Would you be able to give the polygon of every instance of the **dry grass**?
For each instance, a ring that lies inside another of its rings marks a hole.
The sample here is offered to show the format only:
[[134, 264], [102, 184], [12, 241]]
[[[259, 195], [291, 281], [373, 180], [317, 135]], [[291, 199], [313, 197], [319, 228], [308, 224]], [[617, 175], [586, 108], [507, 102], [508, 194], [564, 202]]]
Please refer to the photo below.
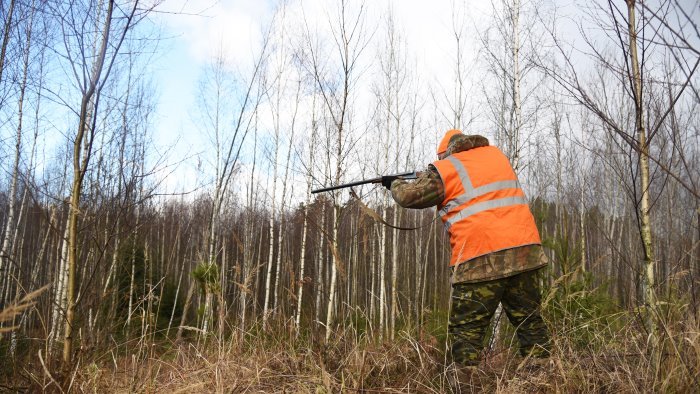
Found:
[[[76, 369], [47, 377], [50, 372], [42, 370], [35, 353], [20, 373], [4, 379], [0, 386], [40, 391], [103, 393], [228, 393], [249, 392], [334, 393], [338, 392], [427, 393], [481, 392], [512, 393], [556, 392], [599, 393], [693, 392], [700, 378], [700, 324], [692, 318], [672, 318], [673, 324], [661, 324], [662, 331], [656, 344], [650, 343], [633, 312], [618, 312], [607, 319], [616, 323], [591, 327], [595, 322], [589, 319], [579, 322], [570, 315], [549, 323], [553, 333], [553, 356], [542, 364], [514, 355], [513, 338], [505, 339], [500, 349], [485, 356], [477, 373], [459, 387], [451, 387], [452, 370], [445, 357], [445, 345], [434, 336], [423, 332], [399, 332], [395, 340], [381, 342], [348, 328], [336, 330], [329, 343], [323, 343], [321, 335], [305, 334], [297, 338], [289, 327], [289, 322], [282, 322], [265, 332], [257, 326], [243, 332], [237, 331], [220, 343], [213, 336], [206, 341], [194, 338], [179, 344], [168, 341], [152, 342], [151, 335], [116, 344], [112, 348], [79, 355]], [[62, 383], [61, 389], [52, 379]]]
[[[40, 296], [50, 285], [46, 285], [46, 286], [27, 294], [20, 299], [12, 303], [0, 311], [0, 324], [2, 324], [13, 321], [24, 312], [34, 306], [36, 302], [36, 298]], [[18, 326], [2, 326], [0, 329], [0, 339], [2, 339], [2, 334], [10, 332], [16, 329]]]
[[341, 392], [345, 391], [420, 392], [444, 392], [446, 382], [440, 382], [440, 373], [443, 368], [442, 354], [430, 342], [419, 342], [407, 337], [390, 343], [376, 344], [365, 337], [358, 337], [351, 331], [339, 332], [330, 343], [322, 345], [304, 338], [296, 339], [287, 333], [261, 334], [258, 330], [232, 336], [220, 345], [216, 341], [203, 345], [185, 344], [141, 358], [121, 357], [110, 365], [97, 366], [93, 364], [79, 372], [76, 382], [80, 391], [87, 391], [108, 389], [114, 392], [178, 392], [183, 393], [206, 392]]
[[427, 393], [476, 392], [514, 393], [557, 392], [597, 393], [606, 392], [638, 393], [649, 392], [691, 392], [698, 378], [700, 349], [698, 330], [688, 331], [665, 340], [684, 345], [680, 353], [647, 354], [644, 337], [630, 335], [632, 327], [628, 326], [611, 337], [607, 337], [608, 347], [592, 343], [590, 348], [575, 348], [565, 336], [554, 336], [554, 354], [547, 362], [538, 363], [515, 356], [507, 348], [487, 356], [471, 381], [456, 388], [450, 386], [450, 367], [446, 365], [443, 346], [434, 337], [427, 335], [411, 336], [405, 333], [393, 341], [380, 344], [350, 330], [336, 332], [331, 343], [323, 344], [306, 338], [296, 339], [284, 329], [274, 330], [274, 334], [263, 334], [257, 330], [237, 334], [220, 344], [213, 340], [209, 343], [197, 345], [190, 343], [159, 350], [152, 346], [136, 346], [133, 354], [105, 358], [78, 369], [72, 388], [79, 392], [133, 392], [150, 393], [251, 392], [334, 393], [338, 392]]

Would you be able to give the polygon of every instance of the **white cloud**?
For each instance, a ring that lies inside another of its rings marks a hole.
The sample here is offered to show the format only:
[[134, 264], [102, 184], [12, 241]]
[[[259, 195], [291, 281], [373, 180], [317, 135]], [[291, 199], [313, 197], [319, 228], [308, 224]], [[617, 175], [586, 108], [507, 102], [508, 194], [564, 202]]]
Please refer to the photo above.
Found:
[[[272, 20], [280, 2], [252, 0], [200, 1], [175, 0], [166, 4], [174, 11], [182, 11], [182, 15], [167, 15], [162, 19], [169, 33], [177, 37], [177, 57], [170, 66], [172, 76], [167, 81], [173, 81], [165, 91], [163, 102], [169, 104], [159, 110], [168, 129], [163, 135], [179, 129], [184, 143], [180, 155], [191, 154], [194, 147], [205, 146], [194, 133], [188, 112], [193, 103], [197, 77], [203, 65], [222, 47], [227, 57], [245, 77], [259, 50], [262, 32]], [[486, 19], [485, 2], [456, 2], [452, 0], [433, 1], [428, 5], [422, 1], [392, 0], [364, 1], [366, 9], [365, 33], [370, 40], [361, 60], [364, 72], [356, 88], [355, 97], [358, 105], [354, 126], [359, 129], [367, 127], [368, 107], [373, 98], [370, 88], [379, 77], [377, 56], [385, 49], [385, 20], [389, 9], [393, 9], [396, 26], [406, 45], [405, 49], [408, 66], [420, 81], [423, 91], [429, 85], [437, 85], [450, 93], [454, 81], [455, 45], [453, 26], [453, 7], [456, 3], [462, 14], [457, 15], [464, 28], [465, 61], [474, 63], [478, 47], [474, 35], [476, 23]], [[319, 35], [329, 46], [328, 57], [333, 58], [337, 53], [333, 48], [332, 29], [338, 30], [338, 0], [299, 0], [287, 2], [285, 25], [291, 38], [296, 36], [302, 29], [304, 15], [313, 35]], [[422, 113], [428, 124], [435, 125], [422, 138], [431, 144], [439, 137], [442, 121], [429, 109], [423, 108]], [[259, 129], [271, 131], [270, 109], [265, 105], [261, 110], [258, 120]], [[289, 120], [293, 109], [293, 103], [285, 102], [281, 118]], [[360, 2], [351, 0], [348, 4], [350, 16], [354, 14]], [[285, 76], [290, 82], [297, 78], [289, 71]], [[301, 117], [308, 116], [308, 103], [304, 103], [307, 109]], [[288, 83], [288, 89], [292, 91], [294, 83]], [[276, 27], [281, 26], [278, 18]], [[430, 99], [424, 94], [426, 102]]]
[[213, 1], [207, 0], [193, 1], [181, 0], [176, 0], [168, 5], [168, 10], [178, 13], [168, 14], [164, 17], [164, 22], [171, 33], [180, 37], [179, 39], [187, 46], [190, 61], [201, 63], [205, 62], [222, 47], [227, 55], [234, 61], [239, 62], [244, 60], [256, 50], [255, 45], [259, 41], [264, 22], [269, 21], [273, 11], [271, 2], [258, 0]]

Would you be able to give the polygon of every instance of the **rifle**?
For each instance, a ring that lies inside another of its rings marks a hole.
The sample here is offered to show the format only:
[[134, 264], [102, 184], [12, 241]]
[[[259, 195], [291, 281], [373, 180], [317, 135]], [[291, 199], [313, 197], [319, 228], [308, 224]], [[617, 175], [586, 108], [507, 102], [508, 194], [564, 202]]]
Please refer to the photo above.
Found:
[[401, 174], [386, 175], [374, 178], [357, 181], [344, 184], [317, 189], [311, 191], [312, 194], [323, 192], [335, 190], [350, 187], [366, 184], [375, 183], [381, 183], [386, 180], [390, 180], [392, 181], [398, 179], [406, 180], [409, 179], [417, 179], [417, 172], [406, 172]]

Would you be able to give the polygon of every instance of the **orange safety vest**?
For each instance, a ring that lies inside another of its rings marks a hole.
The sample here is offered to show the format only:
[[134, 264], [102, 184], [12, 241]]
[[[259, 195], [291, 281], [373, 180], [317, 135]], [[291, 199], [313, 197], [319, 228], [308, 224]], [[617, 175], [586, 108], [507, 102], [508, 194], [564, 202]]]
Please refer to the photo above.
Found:
[[525, 195], [506, 156], [496, 146], [486, 146], [456, 153], [433, 163], [437, 169], [445, 187], [445, 199], [438, 207], [440, 216], [449, 234], [452, 252], [450, 266], [487, 254], [515, 247], [542, 243]]

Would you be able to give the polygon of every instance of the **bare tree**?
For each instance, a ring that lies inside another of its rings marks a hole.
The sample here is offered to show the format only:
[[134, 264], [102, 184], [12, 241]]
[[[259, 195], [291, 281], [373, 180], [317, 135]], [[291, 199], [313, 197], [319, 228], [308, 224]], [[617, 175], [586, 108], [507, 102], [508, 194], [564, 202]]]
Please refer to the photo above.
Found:
[[[654, 181], [651, 176], [650, 160], [698, 198], [698, 193], [677, 174], [671, 172], [652, 150], [654, 138], [665, 123], [669, 121], [668, 117], [686, 91], [700, 62], [700, 54], [688, 45], [682, 29], [672, 27], [671, 20], [683, 26], [688, 15], [681, 6], [669, 7], [673, 2], [665, 2], [652, 9], [633, 0], [627, 0], [625, 9], [621, 9], [617, 3], [609, 0], [605, 6], [592, 6], [589, 15], [596, 20], [617, 52], [613, 54], [602, 49], [597, 39], [587, 36], [582, 37], [590, 50], [590, 58], [599, 67], [598, 80], [594, 82], [586, 81], [577, 61], [551, 28], [550, 34], [562, 59], [563, 66], [559, 69], [542, 61], [545, 70], [574, 100], [596, 116], [608, 133], [613, 133], [636, 158], [628, 167], [632, 178], [632, 190], [630, 197], [634, 204], [643, 256], [642, 278], [644, 287], [642, 302], [650, 307], [655, 307], [656, 265], [653, 241], [652, 188]], [[651, 108], [656, 92], [653, 68], [653, 63], [663, 56], [685, 60], [678, 64], [680, 77], [663, 108], [651, 112]], [[625, 102], [621, 103], [611, 99], [615, 88], [624, 93]], [[652, 315], [647, 313], [646, 320], [650, 332], [655, 332]], [[636, 20], [640, 15], [641, 23]]]
[[[214, 167], [215, 173], [207, 243], [208, 266], [212, 268], [217, 264], [218, 254], [217, 243], [223, 204], [232, 182], [232, 178], [238, 169], [238, 165], [245, 140], [249, 133], [257, 110], [263, 96], [264, 87], [260, 79], [266, 65], [270, 30], [263, 34], [260, 51], [255, 58], [249, 78], [238, 86], [233, 86], [233, 81], [226, 69], [228, 65], [222, 53], [217, 54], [212, 65], [206, 74], [208, 79], [202, 87], [201, 98], [208, 128], [215, 147]], [[211, 315], [211, 302], [206, 302], [203, 325], [207, 325], [207, 316]], [[237, 102], [229, 104], [228, 99], [231, 91], [239, 91], [240, 95], [235, 98]], [[219, 332], [220, 337], [224, 333]]]
[[2, 43], [0, 49], [0, 83], [3, 79], [3, 75], [5, 68], [5, 61], [7, 50], [8, 45], [11, 37], [11, 32], [13, 29], [13, 25], [14, 21], [13, 19], [16, 1], [17, 0], [10, 0], [10, 3], [6, 10], [5, 19], [3, 29], [3, 36]]
[[[22, 198], [18, 208], [16, 199], [22, 148], [22, 138], [25, 102], [25, 96], [27, 92], [30, 69], [30, 55], [32, 51], [34, 24], [36, 9], [31, 6], [24, 31], [26, 36], [22, 53], [22, 77], [20, 82], [17, 109], [17, 124], [14, 151], [14, 158], [12, 163], [8, 207], [8, 211], [0, 253], [0, 272], [14, 260], [12, 251], [19, 225], [17, 218], [19, 208], [19, 213], [23, 212], [26, 199]], [[1, 297], [10, 286], [10, 278], [8, 274], [0, 283], [0, 306], [10, 299]], [[14, 0], [10, 5], [8, 21], [12, 18], [12, 14], [14, 7]], [[2, 71], [2, 59], [0, 59], [0, 80]], [[6, 43], [3, 41], [3, 58]], [[6, 30], [5, 37], [8, 34]]]
[[[65, 50], [62, 54], [67, 62], [80, 92], [80, 109], [76, 111], [78, 124], [73, 143], [73, 178], [69, 201], [70, 208], [68, 217], [67, 236], [67, 263], [66, 308], [64, 337], [63, 360], [68, 366], [71, 362], [73, 347], [76, 299], [76, 270], [78, 263], [78, 221], [81, 210], [81, 197], [83, 181], [91, 159], [102, 90], [106, 85], [113, 67], [119, 57], [123, 42], [133, 30], [136, 23], [147, 15], [151, 8], [141, 8], [138, 0], [123, 5], [111, 0], [95, 2], [91, 0], [86, 3], [59, 3], [54, 6], [53, 13], [59, 20]], [[94, 41], [86, 40], [93, 37]]]
[[517, 173], [528, 164], [522, 162], [524, 151], [538, 125], [539, 115], [546, 101], [537, 97], [544, 76], [536, 68], [535, 59], [544, 55], [542, 48], [542, 31], [537, 28], [535, 14], [542, 5], [537, 0], [527, 1], [523, 3], [519, 0], [505, 0], [497, 2], [492, 2], [493, 24], [480, 34], [481, 48], [484, 63], [488, 72], [489, 80], [483, 81], [481, 90], [485, 98], [491, 122], [495, 131], [495, 142], [509, 158]]
[[[354, 12], [345, 0], [341, 0], [336, 20], [329, 22], [335, 47], [332, 53], [338, 57], [331, 58], [337, 63], [338, 68], [335, 72], [328, 69], [328, 55], [319, 52], [311, 38], [309, 24], [306, 20], [306, 44], [305, 51], [307, 58], [306, 68], [313, 79], [317, 90], [321, 97], [326, 116], [329, 117], [332, 129], [332, 139], [326, 141], [327, 156], [332, 158], [334, 170], [330, 180], [333, 184], [340, 184], [345, 170], [346, 160], [354, 144], [350, 130], [352, 99], [351, 95], [359, 73], [358, 66], [359, 57], [367, 45], [364, 22], [365, 4], [360, 5]], [[326, 235], [331, 254], [331, 267], [326, 318], [326, 340], [330, 338], [336, 301], [338, 267], [341, 263], [339, 254], [338, 239], [341, 209], [337, 193], [333, 193], [333, 209], [331, 233]]]

